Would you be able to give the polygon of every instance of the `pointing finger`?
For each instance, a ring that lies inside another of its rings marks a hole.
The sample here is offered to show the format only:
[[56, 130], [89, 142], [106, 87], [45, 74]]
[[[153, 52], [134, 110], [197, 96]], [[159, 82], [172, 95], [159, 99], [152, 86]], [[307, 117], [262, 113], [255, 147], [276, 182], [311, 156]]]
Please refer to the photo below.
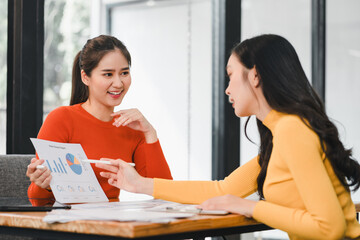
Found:
[[102, 177], [109, 178], [115, 178], [116, 176], [116, 174], [108, 172], [100, 172], [100, 174]]

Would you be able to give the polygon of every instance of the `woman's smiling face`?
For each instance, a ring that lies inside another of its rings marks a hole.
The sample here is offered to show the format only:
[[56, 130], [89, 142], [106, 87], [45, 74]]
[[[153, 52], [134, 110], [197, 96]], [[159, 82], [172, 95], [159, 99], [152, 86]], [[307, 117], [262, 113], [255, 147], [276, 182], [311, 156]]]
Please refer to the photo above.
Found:
[[99, 63], [92, 71], [91, 76], [87, 76], [82, 70], [82, 79], [85, 85], [87, 85], [89, 89], [89, 98], [90, 102], [95, 103], [99, 103], [107, 107], [113, 108], [121, 103], [131, 84], [131, 78], [129, 64], [127, 60], [121, 52], [120, 50], [116, 49], [110, 52], [103, 56]]

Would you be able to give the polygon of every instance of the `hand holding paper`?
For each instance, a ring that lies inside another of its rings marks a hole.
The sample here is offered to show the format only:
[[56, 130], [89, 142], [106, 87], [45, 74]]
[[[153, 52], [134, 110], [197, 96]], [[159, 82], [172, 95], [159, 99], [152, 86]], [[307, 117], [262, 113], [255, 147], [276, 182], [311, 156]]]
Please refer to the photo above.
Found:
[[[52, 180], [50, 184], [53, 193], [57, 201], [64, 203], [100, 202], [108, 201], [108, 200], [96, 177], [90, 164], [91, 163], [82, 162], [81, 159], [88, 159], [80, 144], [60, 143], [32, 138], [31, 140], [39, 157], [44, 160], [35, 160], [43, 162], [39, 163], [31, 162], [28, 172], [33, 171], [33, 174], [39, 174], [43, 172], [48, 172]], [[46, 170], [42, 169], [37, 169], [40, 164], [45, 166]]]
[[48, 169], [47, 171], [44, 166], [40, 164], [43, 164], [44, 160], [40, 159], [33, 158], [28, 166], [26, 174], [29, 178], [31, 182], [33, 182], [38, 186], [42, 188], [48, 188], [50, 187], [50, 183], [52, 178], [51, 173]]

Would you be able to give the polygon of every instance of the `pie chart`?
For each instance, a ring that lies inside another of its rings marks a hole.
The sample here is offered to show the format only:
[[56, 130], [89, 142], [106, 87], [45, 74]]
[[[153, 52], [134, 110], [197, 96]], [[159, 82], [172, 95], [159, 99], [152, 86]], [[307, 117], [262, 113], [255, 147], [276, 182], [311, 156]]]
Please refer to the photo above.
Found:
[[67, 153], [66, 155], [66, 159], [67, 163], [70, 167], [73, 172], [78, 175], [80, 175], [82, 172], [82, 168], [80, 162], [75, 156], [70, 153]]

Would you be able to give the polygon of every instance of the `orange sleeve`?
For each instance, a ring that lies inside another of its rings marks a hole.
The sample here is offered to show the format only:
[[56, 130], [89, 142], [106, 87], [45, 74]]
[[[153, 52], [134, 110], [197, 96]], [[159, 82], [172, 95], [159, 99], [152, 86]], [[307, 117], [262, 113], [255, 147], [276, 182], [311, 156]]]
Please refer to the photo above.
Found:
[[241, 197], [245, 197], [253, 193], [257, 190], [257, 184], [256, 180], [260, 170], [260, 167], [258, 163], [257, 156], [239, 168], [238, 168], [222, 181], [174, 181], [159, 179], [154, 179], [154, 189], [153, 196], [156, 198], [183, 203], [192, 204], [199, 204], [208, 199], [217, 196], [229, 194], [235, 195]]
[[[28, 197], [31, 198], [54, 198], [54, 197], [53, 193], [36, 185], [35, 183], [31, 183], [28, 189]], [[34, 205], [36, 206], [36, 205], [30, 198], [30, 202]]]
[[[38, 134], [37, 138], [47, 140], [58, 142], [68, 142], [70, 129], [66, 124], [66, 121], [63, 121], [63, 119], [66, 115], [66, 109], [61, 107], [49, 113], [44, 122]], [[54, 198], [53, 193], [47, 190], [37, 186], [35, 183], [31, 183], [28, 189], [28, 198]], [[37, 159], [39, 157], [36, 155]]]
[[165, 158], [159, 141], [154, 143], [148, 144], [144, 142], [140, 143], [134, 153], [134, 160], [136, 168], [139, 174], [145, 177], [154, 178], [154, 177], [168, 179], [172, 179], [171, 173], [169, 167]]

